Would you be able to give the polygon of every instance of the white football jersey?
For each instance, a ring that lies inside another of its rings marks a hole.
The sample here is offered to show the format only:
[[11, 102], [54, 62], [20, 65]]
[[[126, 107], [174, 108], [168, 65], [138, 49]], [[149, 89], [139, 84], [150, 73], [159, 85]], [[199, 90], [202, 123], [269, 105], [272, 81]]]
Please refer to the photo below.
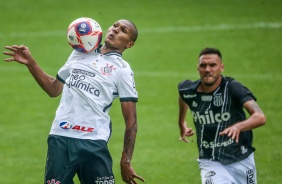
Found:
[[111, 134], [111, 121], [108, 114], [114, 99], [119, 97], [120, 101], [129, 101], [138, 102], [138, 95], [135, 87], [134, 76], [129, 64], [121, 58], [121, 54], [116, 52], [111, 52], [102, 54], [95, 50], [96, 51], [87, 54], [74, 51], [72, 53], [63, 67], [59, 71], [57, 75], [57, 79], [64, 83], [62, 95], [51, 129], [50, 134], [76, 138], [80, 139], [103, 140], [108, 141]]

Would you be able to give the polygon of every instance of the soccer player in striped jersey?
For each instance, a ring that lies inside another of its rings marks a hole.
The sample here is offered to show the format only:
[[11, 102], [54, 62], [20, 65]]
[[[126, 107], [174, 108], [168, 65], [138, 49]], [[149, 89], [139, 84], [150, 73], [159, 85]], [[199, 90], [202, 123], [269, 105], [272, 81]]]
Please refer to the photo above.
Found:
[[115, 182], [112, 170], [112, 159], [108, 149], [107, 144], [110, 138], [112, 129], [109, 113], [113, 100], [119, 98], [121, 105], [122, 112], [125, 122], [124, 145], [120, 163], [122, 179], [129, 184], [137, 184], [136, 178], [144, 182], [142, 177], [136, 174], [131, 164], [137, 130], [136, 102], [138, 101], [138, 95], [135, 85], [133, 72], [130, 66], [122, 57], [122, 52], [133, 46], [138, 36], [138, 32], [136, 26], [131, 21], [122, 19], [117, 21], [109, 28], [105, 38], [105, 43], [94, 51], [87, 54], [73, 51], [64, 65], [59, 71], [56, 78], [45, 73], [39, 66], [33, 58], [27, 46], [5, 46], [9, 51], [3, 53], [9, 56], [12, 56], [4, 61], [16, 61], [27, 66], [30, 72], [34, 77], [37, 82], [48, 95], [55, 98], [61, 94], [61, 98], [51, 129], [48, 139], [48, 151], [47, 155], [45, 179], [44, 183], [49, 183], [73, 184], [73, 179], [76, 173], [79, 179], [82, 184], [92, 184], [97, 183], [106, 184], [114, 184]]
[[[199, 156], [198, 160], [202, 184], [252, 184], [257, 183], [256, 174], [256, 169], [254, 159], [254, 153], [255, 149], [252, 145], [253, 139], [252, 129], [256, 128], [265, 124], [266, 119], [264, 114], [259, 106], [256, 102], [256, 98], [249, 89], [233, 78], [223, 76], [224, 65], [222, 61], [222, 56], [219, 50], [214, 48], [205, 48], [199, 53], [198, 70], [201, 79], [195, 81], [187, 80], [180, 82], [178, 86], [179, 94], [179, 117], [178, 121], [180, 130], [180, 140], [187, 142], [189, 141], [185, 138], [193, 135], [194, 131], [186, 124], [186, 114], [189, 109], [192, 114], [196, 131]], [[244, 109], [249, 113], [248, 119], [245, 114]]]

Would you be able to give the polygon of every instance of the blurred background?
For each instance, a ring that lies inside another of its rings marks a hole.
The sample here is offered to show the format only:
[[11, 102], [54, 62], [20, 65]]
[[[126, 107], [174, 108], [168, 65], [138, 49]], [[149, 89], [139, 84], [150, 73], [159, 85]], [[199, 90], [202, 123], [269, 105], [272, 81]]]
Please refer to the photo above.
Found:
[[[46, 73], [55, 76], [72, 51], [66, 40], [66, 31], [68, 26], [74, 19], [85, 16], [90, 17], [99, 22], [102, 27], [105, 36], [108, 28], [116, 21], [120, 19], [129, 19], [135, 23], [139, 31], [139, 37], [134, 47], [124, 52], [123, 58], [129, 62], [135, 73], [135, 80], [139, 96], [139, 101], [137, 105], [139, 127], [132, 164], [137, 173], [145, 178], [147, 184], [175, 184], [200, 183], [200, 176], [196, 160], [198, 154], [195, 136], [191, 137], [188, 144], [178, 141], [179, 131], [177, 122], [178, 114], [178, 97], [177, 84], [184, 79], [197, 80], [198, 76], [196, 68], [198, 55], [201, 49], [208, 47], [215, 47], [221, 50], [225, 67], [224, 75], [233, 77], [251, 89], [258, 99], [259, 104], [267, 116], [267, 125], [254, 130], [254, 142], [258, 179], [259, 184], [279, 183], [282, 179], [281, 174], [281, 148], [282, 142], [280, 126], [282, 116], [280, 112], [282, 104], [280, 97], [282, 77], [281, 73], [282, 65], [279, 61], [282, 57], [282, 1], [278, 0], [212, 0], [195, 1], [191, 0], [146, 0], [100, 1], [88, 0], [80, 1], [70, 0], [66, 1], [50, 0], [46, 1], [26, 0], [1, 1], [0, 12], [0, 46], [4, 52], [4, 45], [22, 44], [27, 45], [38, 63]], [[2, 54], [0, 58], [0, 98], [0, 184], [37, 184], [43, 182], [47, 147], [47, 138], [56, 109], [60, 98], [50, 98], [37, 84], [25, 66], [15, 63], [6, 63], [2, 60], [6, 57]], [[121, 114], [119, 100], [115, 100], [110, 113], [112, 117], [113, 131], [109, 146], [114, 162], [113, 168], [117, 184], [122, 183], [119, 164], [123, 145], [124, 122]], [[193, 127], [192, 118], [188, 113], [187, 121], [189, 125]], [[74, 182], [79, 183], [77, 177]]]

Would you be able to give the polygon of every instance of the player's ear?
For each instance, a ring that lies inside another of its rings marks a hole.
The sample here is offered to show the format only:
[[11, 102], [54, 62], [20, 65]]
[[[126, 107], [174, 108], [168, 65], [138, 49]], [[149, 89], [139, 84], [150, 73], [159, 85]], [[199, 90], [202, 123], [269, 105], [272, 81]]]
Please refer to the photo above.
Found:
[[224, 63], [222, 63], [221, 66], [221, 72], [225, 71], [224, 70]]
[[134, 44], [135, 42], [134, 41], [130, 41], [127, 45], [126, 48], [131, 48]]

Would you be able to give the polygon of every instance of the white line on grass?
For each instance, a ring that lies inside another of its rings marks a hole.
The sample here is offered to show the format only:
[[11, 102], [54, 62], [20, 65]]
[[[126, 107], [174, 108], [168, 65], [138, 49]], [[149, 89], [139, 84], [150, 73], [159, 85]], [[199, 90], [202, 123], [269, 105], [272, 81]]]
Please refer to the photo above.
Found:
[[[176, 26], [166, 27], [148, 28], [144, 28], [139, 30], [140, 33], [159, 33], [178, 32], [192, 32], [209, 31], [214, 30], [212, 31], [228, 30], [232, 30], [253, 29], [261, 29], [265, 28], [270, 29], [277, 29], [282, 28], [282, 22], [254, 22], [256, 23], [235, 24], [228, 24], [210, 25], [188, 26]], [[6, 34], [0, 33], [0, 37], [10, 38], [23, 37], [46, 37], [57, 36], [61, 36], [66, 34], [66, 31], [45, 31], [47, 32], [41, 31], [43, 32], [13, 32]]]
[[[184, 79], [198, 79], [199, 77], [198, 73], [197, 72], [190, 74], [192, 73], [174, 72], [160, 72], [146, 71], [137, 71], [133, 73], [135, 76], [154, 77], [160, 78], [165, 77], [173, 78], [173, 77], [177, 78], [181, 77]], [[282, 76], [277, 74], [270, 73], [258, 74], [259, 73], [255, 74], [237, 73], [229, 73], [227, 74], [223, 73], [223, 75], [228, 76], [230, 76], [236, 78], [244, 79], [249, 80], [247, 79], [256, 80], [261, 80], [261, 81], [265, 80], [269, 80], [274, 79], [280, 81], [282, 81]]]
[[154, 33], [178, 32], [193, 32], [208, 31], [212, 30], [216, 31], [225, 30], [232, 30], [251, 29], [268, 28], [273, 29], [282, 28], [282, 23], [278, 22], [256, 22], [258, 23], [240, 24], [233, 25], [229, 24], [210, 25], [194, 26], [184, 26], [164, 27], [156, 28], [148, 29], [150, 28], [144, 29], [142, 29], [141, 32], [147, 33], [156, 32]]
[[[150, 71], [135, 71], [134, 74], [137, 78], [139, 76], [143, 77], [162, 78], [168, 78], [166, 77], [175, 78], [191, 79], [195, 79], [199, 78], [199, 76], [195, 70], [195, 73], [172, 72], [168, 72]], [[235, 73], [231, 73], [227, 74], [223, 73], [223, 75], [230, 76], [235, 78], [248, 80], [257, 80], [255, 81], [261, 80], [261, 81], [274, 79], [278, 81], [282, 81], [282, 76], [277, 74], [270, 73], [258, 74]], [[2, 67], [0, 68], [0, 72], [3, 76], [7, 75], [4, 73], [9, 73], [9, 74], [13, 73], [15, 75], [19, 75], [15, 73], [24, 73], [28, 74], [29, 72], [25, 68], [13, 66], [5, 66], [7, 67]], [[59, 68], [55, 68], [46, 67], [43, 69], [52, 75], [55, 76]]]

